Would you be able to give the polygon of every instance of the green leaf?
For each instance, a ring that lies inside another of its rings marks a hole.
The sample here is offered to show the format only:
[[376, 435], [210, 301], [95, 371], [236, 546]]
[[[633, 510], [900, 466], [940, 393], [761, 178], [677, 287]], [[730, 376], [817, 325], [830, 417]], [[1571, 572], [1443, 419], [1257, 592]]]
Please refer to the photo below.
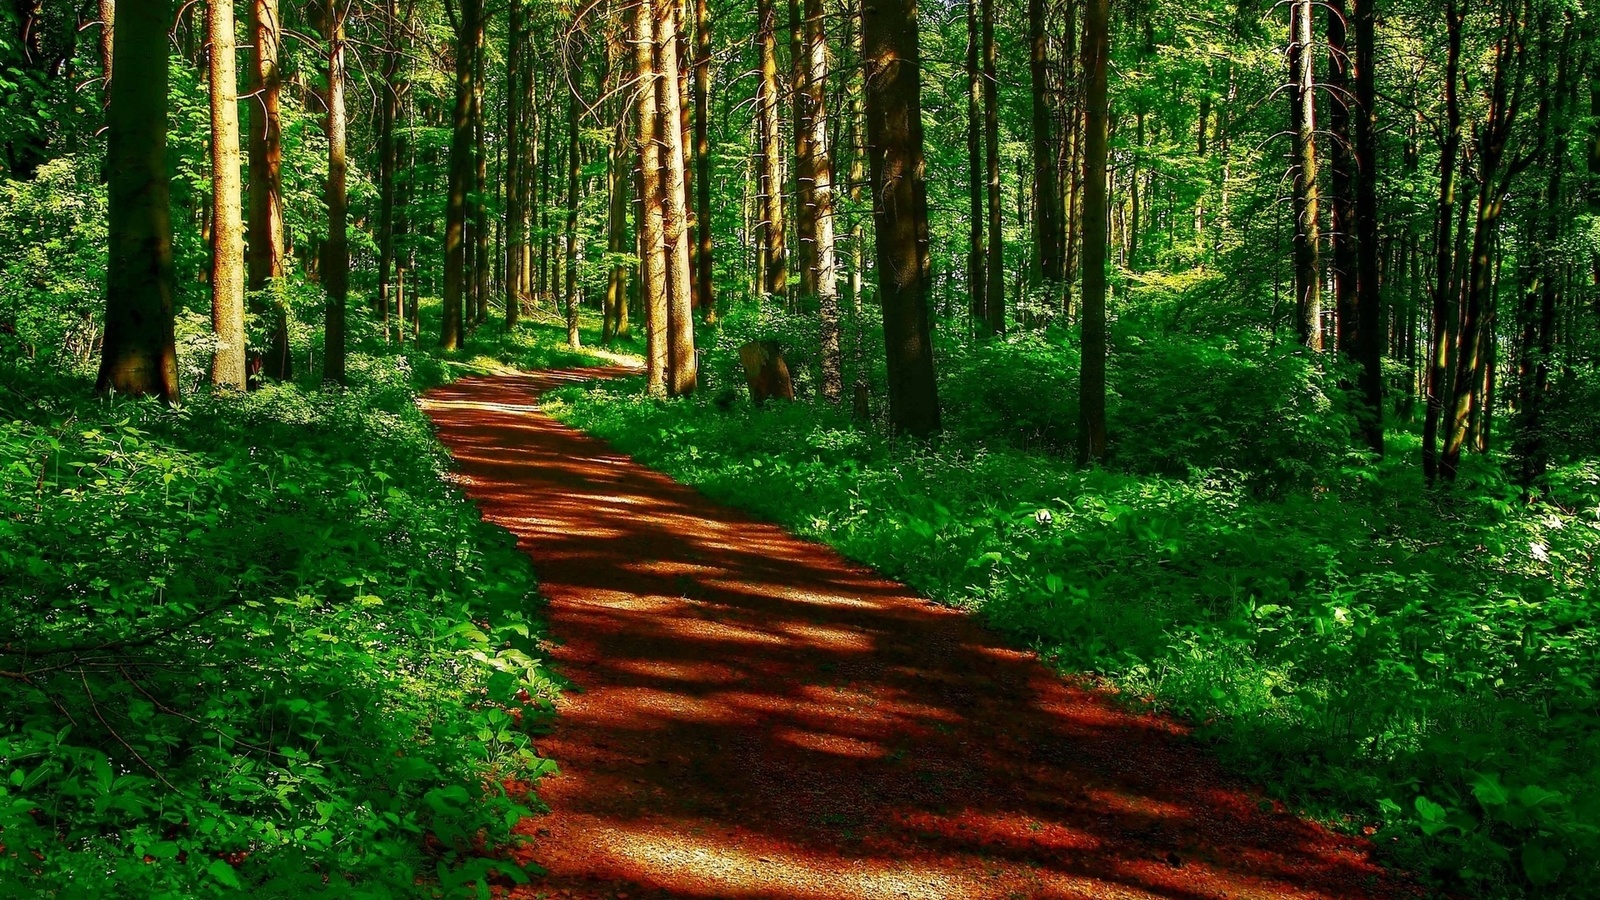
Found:
[[1545, 841], [1533, 841], [1523, 846], [1521, 860], [1524, 873], [1535, 886], [1542, 887], [1552, 884], [1560, 878], [1567, 865], [1566, 857], [1560, 849]]

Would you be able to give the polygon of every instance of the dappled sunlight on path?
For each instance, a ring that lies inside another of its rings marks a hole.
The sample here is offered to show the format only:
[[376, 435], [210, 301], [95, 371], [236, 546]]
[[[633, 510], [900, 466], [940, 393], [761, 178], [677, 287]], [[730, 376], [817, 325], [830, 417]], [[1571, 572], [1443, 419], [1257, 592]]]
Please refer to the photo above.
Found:
[[526, 852], [550, 874], [514, 896], [832, 900], [879, 898], [1365, 898], [1403, 895], [1358, 844], [1287, 814], [1222, 774], [1169, 721], [1132, 714], [1053, 675], [1028, 655], [1007, 648], [970, 618], [935, 605], [820, 546], [721, 506], [536, 411], [540, 391], [594, 377], [580, 372], [470, 379], [429, 392], [424, 404], [486, 518], [511, 530], [535, 562], [549, 605], [553, 659], [578, 688], [566, 693], [554, 733], [540, 743], [563, 771], [538, 785], [552, 813], [522, 823], [534, 839]]

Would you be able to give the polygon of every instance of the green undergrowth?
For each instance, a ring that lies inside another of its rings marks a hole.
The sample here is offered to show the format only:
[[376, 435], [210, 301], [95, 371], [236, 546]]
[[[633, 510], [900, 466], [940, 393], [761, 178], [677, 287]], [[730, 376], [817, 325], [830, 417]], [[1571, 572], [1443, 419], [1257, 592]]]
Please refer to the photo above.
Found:
[[454, 355], [383, 345], [358, 321], [348, 388], [324, 390], [308, 380], [225, 397], [196, 391], [179, 406], [93, 398], [86, 378], [34, 363], [0, 363], [0, 609], [0, 823], [0, 897], [339, 897], [459, 896], [526, 875], [495, 850], [512, 842], [512, 825], [538, 805], [522, 788], [554, 768], [532, 742], [550, 713], [557, 686], [540, 661], [541, 626], [532, 569], [504, 530], [487, 525], [447, 479], [448, 460], [415, 402], [419, 389], [471, 372], [608, 361], [561, 348], [552, 328], [531, 324], [510, 335], [485, 325]]
[[[1052, 392], [1071, 368], [1072, 351], [1027, 336], [993, 345], [945, 347], [946, 437], [932, 446], [893, 440], [820, 403], [772, 404], [763, 409], [706, 396], [666, 403], [644, 399], [636, 382], [564, 389], [548, 404], [558, 416], [714, 497], [791, 526], [948, 604], [969, 608], [1066, 671], [1101, 677], [1131, 702], [1153, 704], [1188, 718], [1227, 763], [1338, 826], [1369, 832], [1390, 861], [1435, 884], [1484, 896], [1595, 896], [1600, 870], [1600, 734], [1595, 673], [1600, 670], [1595, 564], [1600, 548], [1600, 473], [1591, 465], [1568, 466], [1550, 481], [1563, 504], [1528, 506], [1479, 459], [1455, 491], [1429, 492], [1408, 463], [1418, 455], [1414, 437], [1393, 435], [1389, 465], [1348, 452], [1348, 420], [1297, 355], [1245, 344], [1124, 342], [1113, 367], [1112, 425], [1121, 442], [1110, 468], [1081, 470], [1063, 458], [1072, 396]], [[1006, 383], [978, 386], [990, 372]]]

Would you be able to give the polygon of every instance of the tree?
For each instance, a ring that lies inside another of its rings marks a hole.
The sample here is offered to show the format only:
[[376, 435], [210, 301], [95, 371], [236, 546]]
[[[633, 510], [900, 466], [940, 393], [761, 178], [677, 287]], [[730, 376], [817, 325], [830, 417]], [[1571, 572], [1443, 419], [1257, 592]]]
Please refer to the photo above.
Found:
[[1057, 179], [1056, 148], [1053, 137], [1053, 115], [1048, 94], [1049, 74], [1048, 39], [1050, 10], [1048, 0], [1028, 0], [1028, 28], [1030, 72], [1032, 87], [1032, 137], [1034, 188], [1033, 208], [1034, 250], [1030, 280], [1036, 287], [1041, 283], [1059, 285], [1064, 279], [1064, 260], [1060, 217], [1062, 202]]
[[325, 196], [328, 215], [328, 235], [321, 261], [323, 283], [326, 294], [324, 382], [341, 383], [345, 381], [346, 319], [349, 269], [347, 175], [347, 126], [344, 95], [345, 61], [345, 19], [348, 0], [324, 0], [324, 39], [328, 42], [326, 71], [327, 87], [326, 135], [328, 142], [328, 172]]
[[1318, 352], [1323, 346], [1321, 319], [1320, 198], [1318, 183], [1318, 160], [1315, 139], [1316, 130], [1314, 60], [1312, 49], [1312, 0], [1291, 0], [1289, 57], [1291, 125], [1294, 143], [1295, 287], [1297, 332], [1301, 343]]
[[842, 364], [834, 217], [833, 158], [831, 152], [826, 91], [829, 75], [825, 12], [822, 0], [805, 0], [805, 40], [808, 59], [807, 86], [809, 92], [808, 109], [809, 138], [807, 147], [811, 180], [812, 222], [814, 239], [815, 285], [821, 319], [822, 393], [829, 402], [838, 402], [842, 394]]
[[289, 378], [292, 369], [288, 343], [287, 314], [281, 304], [265, 302], [260, 296], [271, 280], [283, 277], [285, 248], [282, 200], [279, 44], [281, 29], [277, 0], [250, 0], [249, 30], [253, 47], [250, 85], [253, 101], [249, 104], [251, 128], [249, 142], [250, 170], [249, 195], [248, 289], [252, 293], [255, 311], [270, 319], [268, 346], [260, 368], [267, 377], [279, 380]]
[[761, 293], [774, 296], [785, 296], [788, 289], [788, 261], [785, 247], [786, 227], [783, 194], [780, 106], [776, 41], [776, 0], [758, 0], [757, 11], [758, 20], [757, 33], [761, 69], [757, 95], [759, 142], [759, 227]]
[[108, 225], [109, 239], [105, 328], [96, 390], [136, 396], [154, 396], [170, 402], [179, 397], [174, 327], [172, 233], [166, 158], [168, 66], [167, 31], [172, 17], [169, 0], [123, 0], [118, 11], [112, 52], [116, 71], [140, 73], [140, 77], [113, 78], [107, 118]]
[[659, 91], [656, 82], [661, 76], [657, 69], [657, 40], [655, 30], [655, 0], [635, 0], [631, 36], [635, 51], [635, 68], [637, 83], [637, 142], [639, 150], [640, 187], [638, 205], [639, 280], [646, 321], [647, 340], [646, 361], [648, 394], [662, 398], [667, 395], [670, 374], [667, 269], [662, 180], [662, 161], [658, 135], [660, 128]]
[[1106, 305], [1108, 240], [1106, 203], [1109, 126], [1108, 74], [1109, 62], [1109, 0], [1086, 0], [1083, 45], [1083, 70], [1088, 81], [1085, 97], [1085, 157], [1083, 259], [1084, 268], [1082, 305], [1083, 343], [1080, 388], [1080, 435], [1079, 458], [1081, 462], [1102, 462], [1107, 454], [1106, 413]]
[[983, 237], [986, 213], [983, 153], [984, 128], [983, 119], [983, 72], [980, 66], [980, 51], [981, 37], [979, 3], [973, 0], [967, 4], [967, 30], [966, 65], [968, 82], [967, 101], [967, 139], [969, 203], [967, 281], [970, 314], [979, 332], [988, 330], [987, 295], [987, 246]]
[[656, 0], [658, 11], [659, 70], [656, 81], [660, 91], [659, 103], [664, 177], [659, 187], [662, 192], [663, 228], [669, 284], [667, 316], [668, 342], [668, 393], [673, 396], [687, 395], [695, 390], [698, 378], [694, 339], [690, 234], [686, 177], [686, 150], [682, 120], [684, 109], [679, 55], [678, 0]]
[[240, 205], [241, 187], [238, 108], [235, 57], [235, 29], [233, 0], [209, 0], [208, 9], [210, 48], [210, 86], [212, 187], [212, 322], [217, 341], [211, 368], [211, 382], [215, 387], [242, 390], [246, 387], [246, 346], [244, 306], [244, 236]]
[[466, 227], [468, 195], [474, 172], [472, 107], [475, 76], [474, 49], [482, 0], [462, 0], [455, 32], [455, 102], [450, 149], [449, 183], [446, 204], [444, 286], [440, 348], [447, 350], [459, 349], [463, 340], [462, 321], [468, 273], [466, 267]]
[[887, 355], [890, 422], [898, 433], [924, 437], [940, 431], [940, 414], [934, 368], [929, 305], [929, 231], [921, 104], [921, 62], [917, 0], [886, 0], [863, 4], [862, 39], [865, 70], [865, 114], [871, 171], [879, 296], [881, 300]]

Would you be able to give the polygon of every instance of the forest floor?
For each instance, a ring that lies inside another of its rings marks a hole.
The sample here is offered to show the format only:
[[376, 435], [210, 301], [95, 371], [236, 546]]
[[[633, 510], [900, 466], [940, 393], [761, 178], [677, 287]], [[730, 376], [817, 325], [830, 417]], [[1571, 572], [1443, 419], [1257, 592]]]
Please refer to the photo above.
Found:
[[514, 897], [851, 899], [860, 898], [1389, 898], [1414, 892], [1369, 859], [1369, 845], [1299, 818], [1219, 768], [1174, 720], [1126, 711], [1109, 694], [1058, 676], [969, 617], [924, 599], [822, 546], [715, 503], [545, 415], [537, 405], [542, 392], [625, 369], [472, 377], [429, 391], [424, 406], [457, 462], [460, 481], [488, 520], [511, 530], [534, 561], [549, 605], [550, 657], [574, 687], [565, 692], [556, 726], [539, 748], [562, 768], [538, 784], [550, 814], [524, 821], [526, 858], [549, 871]]

